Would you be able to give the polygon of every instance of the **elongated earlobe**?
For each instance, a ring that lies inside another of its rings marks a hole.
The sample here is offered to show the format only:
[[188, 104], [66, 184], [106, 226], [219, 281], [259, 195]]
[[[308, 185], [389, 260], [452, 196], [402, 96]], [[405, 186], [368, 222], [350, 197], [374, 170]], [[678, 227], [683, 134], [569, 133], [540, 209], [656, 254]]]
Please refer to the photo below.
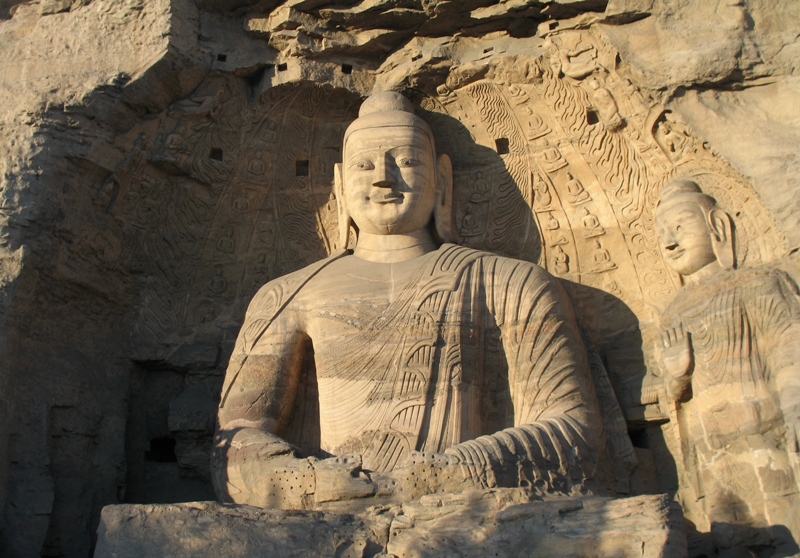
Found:
[[729, 215], [720, 209], [715, 208], [708, 212], [708, 223], [711, 234], [712, 248], [721, 266], [725, 269], [733, 269], [735, 266], [735, 252], [733, 232], [733, 224]]
[[344, 191], [343, 171], [341, 162], [334, 165], [334, 190], [337, 201], [337, 207], [339, 235], [338, 248], [341, 250], [347, 250], [350, 236], [351, 219], [347, 209]]
[[453, 191], [453, 179], [452, 164], [448, 155], [443, 154], [438, 157], [436, 177], [437, 181], [436, 202], [434, 209], [434, 218], [437, 234], [441, 242], [453, 242], [455, 239], [453, 235], [453, 205], [452, 201]]

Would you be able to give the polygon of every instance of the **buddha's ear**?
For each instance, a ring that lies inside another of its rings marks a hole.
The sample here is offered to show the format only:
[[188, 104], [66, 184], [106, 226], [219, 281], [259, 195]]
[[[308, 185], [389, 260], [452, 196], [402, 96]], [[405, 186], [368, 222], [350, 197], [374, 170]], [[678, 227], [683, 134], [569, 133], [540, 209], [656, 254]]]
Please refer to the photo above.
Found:
[[344, 189], [343, 172], [341, 163], [334, 164], [334, 191], [337, 202], [337, 208], [339, 236], [338, 248], [342, 250], [347, 250], [350, 234], [351, 219], [346, 204]]
[[712, 248], [721, 266], [725, 269], [733, 269], [735, 266], [735, 259], [733, 229], [733, 224], [730, 216], [719, 208], [714, 208], [709, 211], [707, 219], [712, 241]]
[[453, 177], [452, 164], [448, 155], [442, 154], [437, 158], [436, 173], [436, 201], [434, 209], [434, 217], [437, 235], [442, 242], [454, 242], [453, 229]]

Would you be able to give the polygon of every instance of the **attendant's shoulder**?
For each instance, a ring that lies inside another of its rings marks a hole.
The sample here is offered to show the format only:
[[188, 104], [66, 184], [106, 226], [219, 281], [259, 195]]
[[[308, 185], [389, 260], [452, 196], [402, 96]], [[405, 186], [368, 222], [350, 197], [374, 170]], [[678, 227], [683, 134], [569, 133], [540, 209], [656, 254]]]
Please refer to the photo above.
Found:
[[757, 296], [761, 296], [774, 293], [783, 296], [797, 296], [797, 286], [791, 277], [784, 270], [773, 267], [764, 266], [753, 268], [746, 268], [728, 271], [723, 274], [715, 276], [714, 287], [721, 291], [732, 289], [746, 290]]

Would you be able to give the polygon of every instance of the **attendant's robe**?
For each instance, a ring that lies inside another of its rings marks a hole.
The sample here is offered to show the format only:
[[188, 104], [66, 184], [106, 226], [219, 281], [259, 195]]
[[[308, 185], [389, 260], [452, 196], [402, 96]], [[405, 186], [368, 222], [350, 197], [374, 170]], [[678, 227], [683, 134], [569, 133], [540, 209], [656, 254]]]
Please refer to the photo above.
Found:
[[692, 398], [680, 411], [684, 433], [689, 435], [682, 441], [685, 464], [694, 475], [689, 479], [710, 522], [756, 526], [779, 525], [789, 526], [800, 537], [798, 482], [792, 465], [793, 453], [787, 445], [787, 420], [792, 409], [800, 410], [800, 302], [794, 283], [782, 271], [742, 270], [722, 273], [699, 284], [683, 288], [662, 317], [662, 326], [669, 328], [683, 327], [690, 335], [694, 364], [691, 380]]

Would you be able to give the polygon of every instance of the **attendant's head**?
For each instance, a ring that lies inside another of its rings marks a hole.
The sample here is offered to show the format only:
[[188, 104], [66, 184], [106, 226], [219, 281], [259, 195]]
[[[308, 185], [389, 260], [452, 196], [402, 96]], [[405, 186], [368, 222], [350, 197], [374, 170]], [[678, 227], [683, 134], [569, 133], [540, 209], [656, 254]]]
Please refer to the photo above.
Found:
[[445, 155], [437, 157], [432, 130], [422, 119], [415, 115], [411, 103], [397, 92], [381, 92], [371, 96], [362, 104], [358, 118], [348, 128], [344, 136], [343, 163], [336, 166], [335, 186], [339, 209], [341, 247], [346, 247], [351, 222], [361, 231], [378, 235], [407, 234], [427, 227], [434, 215], [439, 236], [446, 240], [449, 235], [452, 186], [452, 169], [449, 158]]
[[655, 211], [655, 221], [661, 252], [669, 266], [684, 277], [690, 278], [702, 271], [701, 275], [734, 267], [734, 255], [732, 222], [729, 216], [718, 207], [715, 199], [705, 194], [695, 182], [688, 180], [679, 180], [669, 184], [662, 189]]

